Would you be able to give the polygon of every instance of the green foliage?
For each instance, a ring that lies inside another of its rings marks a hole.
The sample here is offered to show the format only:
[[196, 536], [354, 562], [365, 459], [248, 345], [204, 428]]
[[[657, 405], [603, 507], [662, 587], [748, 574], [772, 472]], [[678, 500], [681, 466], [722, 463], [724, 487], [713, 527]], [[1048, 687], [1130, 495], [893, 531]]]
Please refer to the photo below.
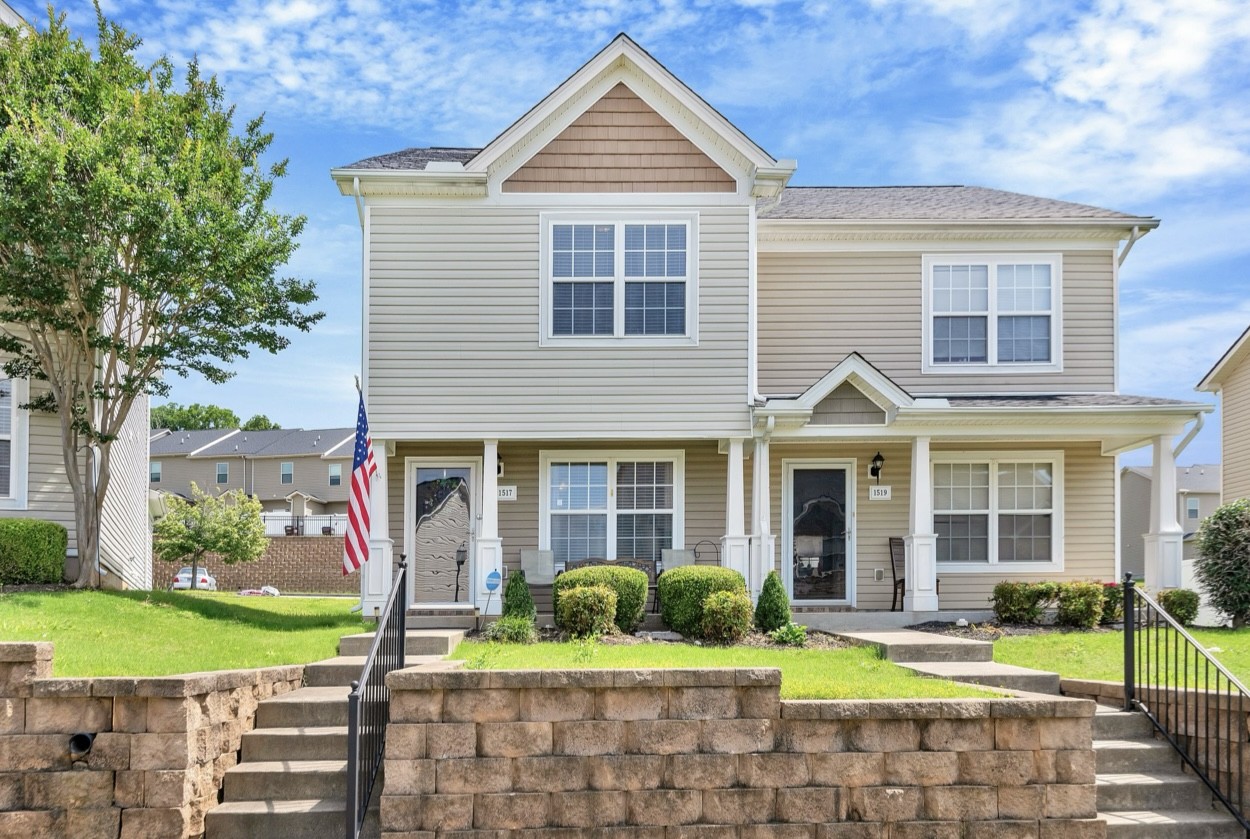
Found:
[[152, 407], [150, 411], [150, 426], [155, 429], [162, 428], [178, 431], [187, 430], [230, 429], [239, 428], [239, 419], [232, 410], [214, 405], [204, 405], [197, 403], [183, 406], [173, 402]]
[[802, 647], [806, 645], [806, 626], [791, 622], [770, 632], [769, 637], [774, 643], [791, 646]]
[[533, 616], [506, 613], [498, 619], [487, 626], [482, 632], [483, 639], [507, 643], [528, 644], [536, 642], [538, 637]]
[[584, 585], [565, 588], [556, 607], [556, 624], [572, 637], [581, 639], [596, 638], [608, 632], [613, 625], [613, 619], [618, 607], [617, 596], [614, 590], [605, 585]]
[[614, 566], [588, 566], [561, 573], [555, 580], [553, 586], [553, 605], [558, 615], [560, 601], [566, 591], [572, 587], [601, 585], [609, 587], [616, 594], [615, 611], [611, 621], [623, 632], [630, 634], [642, 620], [648, 589], [648, 578], [645, 572], [633, 568]]
[[[276, 276], [293, 253], [305, 220], [268, 209], [275, 180], [285, 174], [286, 162], [262, 163], [273, 141], [260, 120], [237, 117], [215, 78], [202, 76], [194, 60], [180, 79], [167, 57], [145, 66], [134, 56], [140, 40], [98, 14], [94, 49], [71, 35], [63, 17], [50, 14], [45, 29], [0, 29], [0, 240], [0, 322], [23, 326], [0, 334], [6, 376], [44, 382], [26, 405], [59, 416], [64, 467], [71, 477], [79, 552], [90, 557], [98, 543], [100, 515], [110, 476], [111, 446], [142, 394], [166, 395], [174, 377], [197, 373], [215, 384], [226, 380], [254, 347], [274, 352], [288, 346], [290, 329], [308, 330], [322, 315], [304, 309], [315, 301], [314, 284]], [[95, 564], [83, 561], [77, 585], [96, 585]], [[98, 465], [99, 489], [87, 478]]]
[[1121, 583], [1103, 583], [1104, 602], [1102, 615], [1100, 621], [1103, 624], [1117, 623], [1123, 620], [1124, 591]]
[[764, 581], [754, 614], [754, 625], [764, 632], [772, 632], [787, 626], [792, 619], [788, 600], [778, 571], [774, 570], [769, 572]]
[[270, 420], [266, 415], [260, 414], [256, 414], [249, 418], [240, 428], [245, 431], [276, 430], [282, 428], [279, 424]]
[[0, 585], [54, 584], [61, 581], [64, 570], [67, 548], [67, 531], [63, 526], [51, 522], [22, 518], [0, 519]]
[[503, 594], [502, 609], [502, 615], [506, 617], [510, 616], [524, 618], [532, 624], [536, 617], [536, 607], [525, 579], [525, 575], [523, 570], [518, 569], [511, 572]]
[[1184, 626], [1190, 626], [1197, 617], [1200, 605], [1200, 598], [1198, 593], [1192, 590], [1182, 588], [1163, 590], [1159, 592], [1156, 599], [1159, 604], [1171, 617]]
[[745, 580], [739, 572], [724, 567], [691, 565], [672, 568], [660, 575], [658, 585], [663, 621], [670, 629], [688, 636], [698, 636], [703, 622], [703, 605], [708, 595], [718, 591], [737, 591], [746, 592]]
[[1027, 624], [1036, 623], [1040, 618], [1044, 609], [1057, 595], [1057, 584], [1048, 582], [1011, 582], [1003, 581], [994, 587], [991, 599], [996, 617], [1001, 623], [1012, 624]]
[[1212, 607], [1230, 617], [1234, 628], [1238, 628], [1250, 621], [1250, 497], [1223, 505], [1203, 522], [1198, 532], [1198, 546], [1200, 554], [1195, 566], [1196, 575], [1201, 587], [1206, 593]]
[[709, 594], [703, 604], [703, 612], [700, 630], [700, 635], [703, 639], [720, 644], [733, 644], [745, 637], [750, 630], [752, 622], [752, 604], [746, 591], [732, 590], [721, 590]]
[[[248, 496], [240, 490], [226, 492], [216, 496], [203, 492], [192, 482], [192, 501], [170, 496], [168, 514], [155, 523], [153, 534], [154, 555], [159, 559], [168, 562], [186, 562], [193, 567], [201, 567], [204, 555], [211, 553], [227, 565], [255, 560], [262, 555], [267, 543], [259, 500]], [[198, 575], [192, 574], [193, 588]]]
[[1102, 583], [1073, 581], [1060, 584], [1058, 592], [1056, 624], [1089, 629], [1097, 626], [1101, 618], [1104, 606], [1105, 595]]

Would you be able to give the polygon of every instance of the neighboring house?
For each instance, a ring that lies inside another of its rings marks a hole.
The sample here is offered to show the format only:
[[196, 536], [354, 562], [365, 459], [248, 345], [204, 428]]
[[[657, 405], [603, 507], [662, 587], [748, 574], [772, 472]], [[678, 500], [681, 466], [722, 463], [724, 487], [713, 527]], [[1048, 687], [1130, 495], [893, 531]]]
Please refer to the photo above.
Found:
[[6, 3], [0, 0], [0, 24], [12, 27], [25, 26], [26, 22], [23, 18]]
[[[1148, 577], [1180, 580], [1181, 528], [1172, 512], [1173, 438], [1210, 406], [1117, 392], [1116, 277], [1127, 250], [1157, 219], [976, 187], [789, 188], [796, 163], [771, 156], [623, 34], [482, 149], [415, 148], [371, 158], [331, 172], [342, 193], [355, 199], [364, 234], [364, 384], [379, 475], [372, 487], [372, 558], [361, 574], [366, 610], [385, 600], [395, 554], [405, 553], [419, 576], [430, 562], [446, 568], [451, 547], [467, 545], [470, 602], [485, 606], [487, 574], [520, 565], [523, 550], [555, 565], [587, 557], [657, 559], [673, 548], [740, 570], [757, 593], [767, 570], [777, 569], [806, 622], [827, 625], [848, 609], [883, 610], [891, 607], [890, 536], [906, 538], [906, 611], [983, 610], [1000, 579], [1113, 579], [1117, 574], [1117, 453], [1152, 444], [1162, 503], [1147, 535]], [[438, 556], [418, 552], [416, 525], [432, 484], [463, 486], [470, 508], [460, 539], [444, 536]]]
[[[1221, 505], [1221, 466], [1217, 464], [1196, 464], [1176, 468], [1176, 514], [1183, 530], [1183, 559], [1189, 561], [1197, 557], [1196, 533], [1202, 522]], [[1125, 467], [1121, 470], [1120, 497], [1122, 548], [1121, 557], [1122, 571], [1131, 571], [1138, 580], [1144, 575], [1145, 535], [1149, 532], [1150, 506], [1153, 495], [1151, 469], [1147, 467]]]
[[1198, 390], [1217, 394], [1221, 405], [1223, 480], [1223, 501], [1228, 502], [1250, 497], [1250, 362], [1250, 329], [1246, 329], [1196, 387]]

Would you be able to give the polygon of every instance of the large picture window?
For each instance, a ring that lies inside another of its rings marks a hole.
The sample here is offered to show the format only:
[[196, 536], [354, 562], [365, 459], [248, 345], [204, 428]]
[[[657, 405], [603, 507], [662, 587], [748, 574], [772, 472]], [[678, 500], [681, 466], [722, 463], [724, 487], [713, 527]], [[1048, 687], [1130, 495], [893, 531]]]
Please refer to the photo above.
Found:
[[977, 372], [1004, 365], [1020, 371], [1056, 371], [1060, 369], [1059, 291], [1062, 259], [1056, 254], [1025, 254], [994, 256], [929, 256], [924, 259], [925, 372]]
[[1062, 457], [1054, 452], [993, 455], [974, 454], [935, 458], [933, 465], [934, 528], [937, 535], [937, 560], [942, 567], [954, 570], [981, 570], [994, 565], [999, 571], [1048, 569], [1061, 564], [1062, 526]]

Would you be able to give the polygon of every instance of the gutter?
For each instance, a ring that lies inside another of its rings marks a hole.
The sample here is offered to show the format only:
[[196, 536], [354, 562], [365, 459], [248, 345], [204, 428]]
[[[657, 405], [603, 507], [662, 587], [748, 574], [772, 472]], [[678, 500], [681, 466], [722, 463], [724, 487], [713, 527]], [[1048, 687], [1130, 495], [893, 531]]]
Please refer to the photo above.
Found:
[[1128, 240], [1123, 248], [1117, 258], [1117, 266], [1122, 267], [1129, 253], [1136, 242], [1145, 235], [1145, 231], [1141, 230], [1140, 225], [1134, 225], [1131, 232]]
[[1173, 457], [1175, 461], [1180, 455], [1201, 430], [1205, 422], [1205, 415], [1208, 411], [1204, 411], [1196, 414], [1194, 424], [1187, 434], [1173, 450]]

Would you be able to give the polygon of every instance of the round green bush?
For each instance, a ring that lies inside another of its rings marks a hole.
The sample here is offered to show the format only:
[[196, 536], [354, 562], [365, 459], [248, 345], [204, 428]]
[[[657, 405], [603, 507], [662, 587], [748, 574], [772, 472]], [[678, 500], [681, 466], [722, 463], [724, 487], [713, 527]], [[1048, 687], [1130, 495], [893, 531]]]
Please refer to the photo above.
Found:
[[54, 584], [62, 581], [67, 551], [67, 530], [57, 523], [25, 518], [0, 519], [0, 585]]
[[718, 644], [733, 644], [745, 637], [751, 628], [752, 618], [752, 607], [750, 599], [745, 591], [732, 590], [728, 591], [721, 590], [709, 594], [703, 604], [703, 611], [700, 634], [703, 639]]
[[648, 589], [648, 578], [646, 573], [637, 569], [617, 566], [588, 566], [564, 572], [555, 578], [553, 585], [553, 608], [558, 616], [560, 601], [566, 591], [575, 587], [603, 585], [614, 591], [616, 597], [614, 614], [610, 619], [623, 632], [630, 633], [642, 620]]
[[1058, 586], [1054, 583], [1044, 582], [1004, 582], [999, 583], [994, 587], [991, 599], [996, 617], [1001, 624], [1035, 624], [1040, 618], [1046, 605], [1056, 598]]
[[1088, 629], [1097, 626], [1102, 616], [1105, 598], [1102, 584], [1095, 582], [1067, 582], [1059, 585], [1056, 624]]
[[1197, 617], [1200, 604], [1200, 598], [1197, 592], [1187, 589], [1170, 589], [1160, 591], [1156, 598], [1159, 604], [1171, 617], [1184, 626], [1190, 626]]
[[777, 571], [773, 569], [766, 577], [755, 609], [754, 618], [755, 626], [764, 632], [771, 632], [787, 626], [791, 620], [791, 611], [781, 578]]
[[502, 615], [506, 617], [518, 617], [525, 618], [532, 624], [537, 614], [535, 604], [525, 578], [524, 570], [515, 570], [510, 573], [503, 597]]
[[694, 565], [672, 568], [661, 574], [657, 582], [663, 622], [671, 629], [684, 635], [697, 637], [701, 631], [703, 615], [703, 604], [708, 595], [720, 591], [740, 591], [746, 593], [745, 579], [738, 571], [717, 566], [701, 566]]
[[1198, 532], [1198, 546], [1200, 555], [1195, 564], [1196, 576], [1212, 607], [1231, 618], [1234, 629], [1250, 623], [1250, 497], [1223, 505], [1203, 522]]
[[483, 629], [482, 637], [487, 640], [498, 641], [506, 643], [529, 644], [537, 641], [537, 633], [533, 618], [520, 615], [504, 615]]
[[1124, 595], [1122, 585], [1114, 582], [1103, 583], [1104, 599], [1104, 607], [1100, 621], [1103, 625], [1117, 623], [1123, 620]]
[[557, 625], [574, 638], [595, 638], [608, 632], [613, 625], [613, 616], [618, 609], [617, 594], [606, 585], [570, 586], [563, 591], [556, 608]]

